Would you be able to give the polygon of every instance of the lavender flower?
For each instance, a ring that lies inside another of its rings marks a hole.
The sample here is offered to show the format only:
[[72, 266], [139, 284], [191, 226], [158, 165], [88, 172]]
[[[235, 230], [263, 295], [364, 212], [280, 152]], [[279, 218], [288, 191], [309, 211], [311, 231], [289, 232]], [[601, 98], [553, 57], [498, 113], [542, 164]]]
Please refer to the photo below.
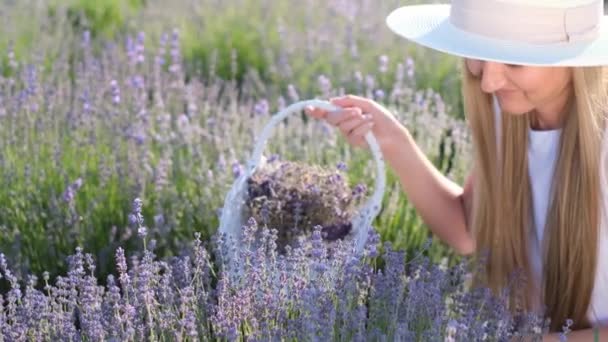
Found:
[[138, 236], [143, 239], [144, 238], [147, 236], [147, 227], [139, 227], [138, 230]]
[[87, 47], [90, 45], [91, 35], [89, 30], [85, 30], [82, 35], [82, 43], [83, 47]]
[[179, 37], [179, 32], [177, 29], [173, 29], [171, 37], [170, 48], [171, 64], [169, 68], [170, 72], [177, 74], [181, 71], [181, 57]]
[[412, 79], [414, 76], [415, 68], [413, 59], [410, 57], [409, 56], [406, 60], [407, 74], [410, 79]]
[[254, 105], [254, 113], [258, 115], [268, 115], [269, 113], [269, 104], [267, 100], [263, 99]]
[[135, 46], [135, 58], [136, 64], [142, 64], [145, 60], [145, 54], [144, 56], [145, 49], [144, 45], [145, 39], [145, 33], [140, 31], [137, 35]]
[[243, 170], [243, 168], [241, 164], [237, 161], [236, 161], [232, 163], [232, 172], [233, 176], [235, 179], [239, 178]]
[[296, 102], [300, 101], [300, 97], [297, 91], [295, 86], [293, 84], [289, 84], [288, 87], [288, 94], [289, 98], [292, 102]]
[[129, 215], [129, 220], [132, 225], [136, 225], [138, 227], [142, 226], [144, 222], [143, 216], [142, 213], [143, 202], [140, 198], [136, 198], [133, 202], [132, 207], [132, 211]]
[[332, 87], [331, 80], [327, 77], [324, 75], [319, 75], [318, 80], [319, 88], [325, 97], [327, 97], [328, 96], [330, 92]]
[[116, 105], [120, 104], [121, 100], [120, 94], [120, 90], [118, 86], [118, 82], [116, 80], [112, 80], [110, 83], [110, 90], [113, 104]]
[[78, 190], [82, 187], [83, 183], [83, 182], [82, 178], [77, 178], [74, 182], [69, 185], [63, 193], [62, 197], [65, 202], [70, 203], [73, 201]]
[[388, 66], [389, 60], [388, 56], [384, 55], [383, 55], [379, 57], [379, 69], [380, 73], [386, 73], [388, 70]]

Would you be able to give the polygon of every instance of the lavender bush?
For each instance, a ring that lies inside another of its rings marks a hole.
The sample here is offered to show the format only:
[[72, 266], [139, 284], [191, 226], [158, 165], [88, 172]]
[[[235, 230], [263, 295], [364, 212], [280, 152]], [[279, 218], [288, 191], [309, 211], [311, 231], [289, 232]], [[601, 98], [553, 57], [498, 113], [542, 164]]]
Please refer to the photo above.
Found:
[[[58, 276], [52, 284], [48, 272], [43, 275], [43, 287], [39, 289], [37, 276], [29, 276], [25, 284], [19, 281], [8, 266], [4, 254], [0, 255], [1, 276], [11, 284], [0, 311], [0, 329], [3, 339], [14, 341], [36, 340], [105, 341], [175, 340], [179, 341], [236, 340], [316, 340], [331, 341], [429, 340], [464, 341], [475, 340], [504, 341], [523, 335], [539, 337], [549, 325], [537, 316], [510, 316], [504, 296], [494, 296], [482, 289], [468, 289], [466, 280], [470, 273], [468, 263], [462, 262], [451, 268], [430, 262], [420, 254], [406, 265], [403, 252], [397, 251], [387, 242], [380, 246], [380, 236], [372, 230], [363, 255], [358, 258], [352, 255], [340, 239], [331, 251], [322, 243], [321, 226], [315, 227], [312, 237], [293, 250], [287, 245], [285, 255], [278, 254], [276, 247], [277, 231], [259, 226], [252, 218], [247, 222], [240, 245], [244, 252], [242, 262], [244, 272], [238, 277], [232, 277], [222, 261], [235, 245], [215, 235], [210, 246], [202, 243], [199, 233], [188, 251], [179, 256], [159, 260], [154, 253], [155, 240], [149, 240], [140, 213], [141, 202], [138, 198], [134, 203], [132, 216], [137, 226], [144, 250], [128, 260], [123, 248], [115, 251], [116, 275], [107, 276], [106, 286], [99, 286], [95, 274], [96, 267], [94, 257], [79, 248], [68, 259], [69, 268], [67, 276]], [[251, 248], [258, 232], [262, 243]], [[383, 267], [376, 266], [382, 257]]]

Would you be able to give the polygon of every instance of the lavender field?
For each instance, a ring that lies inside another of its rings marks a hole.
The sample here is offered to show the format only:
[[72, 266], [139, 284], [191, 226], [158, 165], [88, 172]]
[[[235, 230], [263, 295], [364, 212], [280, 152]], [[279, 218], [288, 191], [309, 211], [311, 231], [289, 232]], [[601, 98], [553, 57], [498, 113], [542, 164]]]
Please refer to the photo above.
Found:
[[[111, 0], [96, 2], [27, 0], [0, 4], [0, 162], [0, 284], [4, 300], [0, 315], [1, 340], [171, 341], [176, 340], [407, 340], [433, 341], [508, 340], [521, 333], [540, 334], [547, 326], [539, 317], [513, 317], [506, 308], [505, 297], [492, 297], [488, 291], [468, 287], [470, 261], [459, 258], [425, 228], [390, 170], [383, 205], [362, 256], [352, 255], [340, 238], [328, 243], [321, 231], [341, 198], [367, 198], [376, 176], [370, 152], [349, 146], [336, 129], [300, 114], [282, 123], [264, 152], [275, 164], [288, 165], [292, 162], [323, 168], [322, 177], [337, 177], [345, 182], [313, 192], [322, 205], [298, 207], [295, 222], [307, 222], [297, 248], [276, 245], [288, 236], [279, 227], [264, 225], [265, 218], [293, 219], [293, 212], [279, 203], [243, 226], [244, 240], [235, 246], [216, 234], [225, 194], [243, 169], [257, 135], [273, 114], [292, 103], [350, 93], [372, 98], [386, 106], [404, 123], [433, 162], [454, 180], [461, 182], [471, 163], [470, 139], [459, 101], [459, 74], [455, 59], [413, 46], [393, 36], [384, 25], [384, 17], [402, 1], [280, 1], [260, 0], [210, 1]], [[235, 278], [222, 260], [234, 249], [241, 249], [243, 273]], [[258, 186], [291, 187], [273, 175]], [[294, 182], [312, 175], [298, 170]], [[302, 182], [299, 195], [312, 196]], [[308, 212], [329, 212], [313, 219]]]

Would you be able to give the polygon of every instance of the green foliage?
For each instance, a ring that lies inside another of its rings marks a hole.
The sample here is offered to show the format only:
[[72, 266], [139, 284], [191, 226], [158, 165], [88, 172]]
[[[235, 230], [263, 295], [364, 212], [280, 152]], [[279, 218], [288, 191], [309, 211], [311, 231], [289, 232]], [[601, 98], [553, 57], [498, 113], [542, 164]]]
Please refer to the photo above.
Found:
[[48, 5], [48, 16], [52, 18], [58, 15], [58, 11], [65, 11], [70, 25], [74, 31], [79, 32], [89, 30], [92, 36], [113, 37], [119, 32], [124, 32], [128, 18], [139, 12], [146, 5], [146, 0], [98, 0], [94, 1], [86, 0], [71, 0], [67, 1], [57, 0]]
[[[279, 47], [278, 34], [269, 27], [266, 22], [248, 19], [247, 15], [259, 11], [254, 2], [249, 2], [244, 6], [227, 2], [224, 6], [223, 13], [203, 13], [200, 22], [192, 21], [184, 24], [182, 38], [182, 47], [185, 59], [188, 65], [190, 75], [196, 74], [206, 78], [214, 76], [224, 79], [234, 79], [241, 83], [248, 69], [254, 69], [262, 75], [267, 75], [269, 71], [268, 51], [276, 51]], [[213, 71], [209, 70], [211, 65], [215, 67]]]

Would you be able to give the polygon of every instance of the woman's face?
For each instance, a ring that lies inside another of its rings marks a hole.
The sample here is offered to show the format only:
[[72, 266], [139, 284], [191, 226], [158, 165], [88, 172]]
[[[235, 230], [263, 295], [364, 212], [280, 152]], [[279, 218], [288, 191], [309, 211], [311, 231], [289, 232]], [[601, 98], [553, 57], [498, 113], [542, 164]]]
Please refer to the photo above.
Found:
[[560, 127], [565, 107], [572, 92], [572, 75], [571, 68], [565, 67], [546, 67], [513, 65], [487, 61], [477, 60], [466, 58], [466, 64], [470, 72], [481, 79], [481, 88], [483, 92], [495, 94], [503, 111], [518, 115], [531, 112], [536, 114], [542, 129], [548, 129]]

